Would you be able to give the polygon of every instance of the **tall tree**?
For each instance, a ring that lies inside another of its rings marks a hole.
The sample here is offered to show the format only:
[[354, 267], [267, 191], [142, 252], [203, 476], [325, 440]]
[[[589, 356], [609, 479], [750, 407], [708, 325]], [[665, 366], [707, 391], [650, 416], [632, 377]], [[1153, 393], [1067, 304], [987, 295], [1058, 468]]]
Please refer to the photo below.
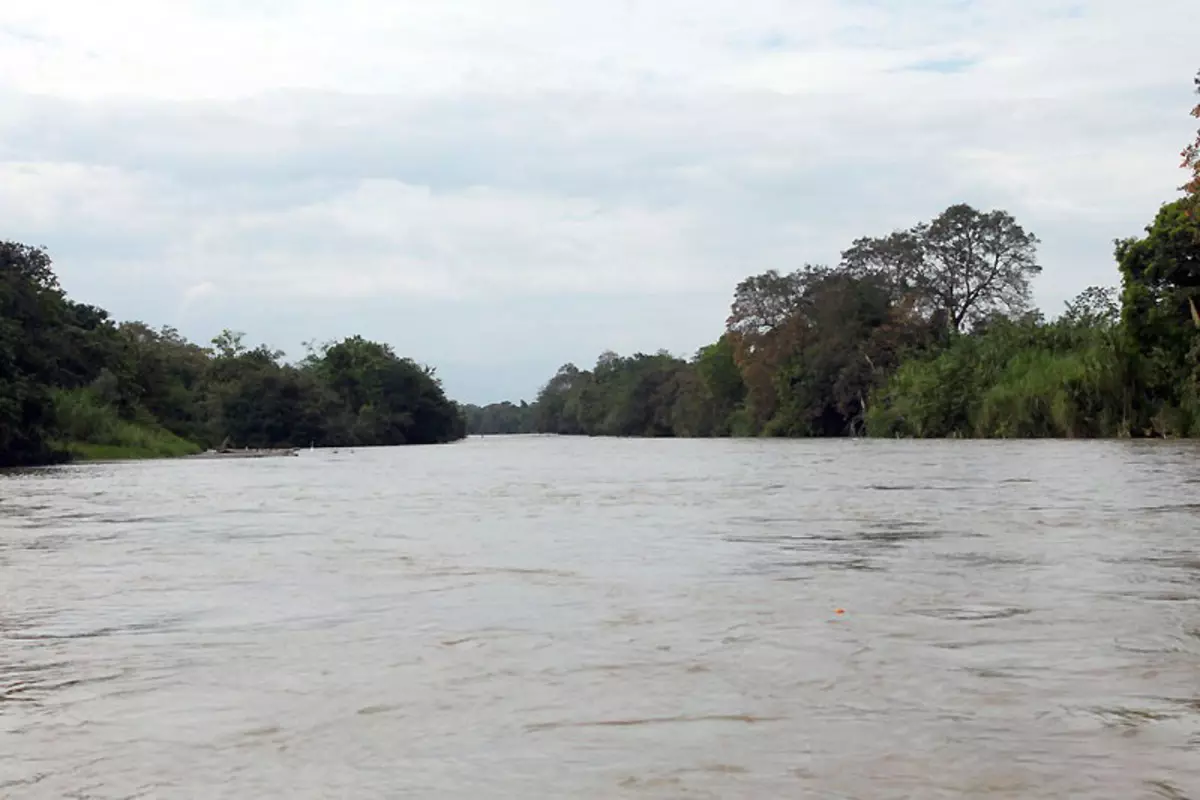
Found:
[[205, 393], [210, 381], [211, 353], [186, 339], [175, 328], [167, 327], [156, 330], [139, 321], [121, 323], [119, 332], [124, 342], [124, 355], [113, 369], [120, 385], [119, 410], [128, 417], [137, 406], [145, 409], [166, 428], [177, 435], [194, 441], [207, 441]]
[[1190, 201], [1184, 198], [1162, 207], [1142, 238], [1121, 240], [1116, 243], [1116, 256], [1124, 278], [1122, 320], [1133, 350], [1131, 354], [1142, 414], [1140, 423], [1143, 429], [1164, 427], [1153, 418], [1195, 405], [1196, 423], [1200, 427], [1200, 321], [1197, 306], [1200, 295], [1200, 215], [1193, 214]]
[[780, 409], [769, 430], [775, 434], [833, 436], [859, 434], [871, 393], [886, 381], [904, 354], [925, 344], [930, 324], [923, 318], [912, 314], [906, 304], [896, 302], [887, 281], [876, 275], [860, 275], [846, 271], [831, 271], [822, 275], [813, 275], [794, 324], [798, 333], [793, 348], [777, 377]]
[[61, 331], [65, 312], [65, 301], [45, 250], [13, 242], [0, 242], [0, 467], [42, 462], [52, 458], [53, 413], [50, 386], [59, 371], [55, 338]]
[[1030, 280], [1042, 271], [1036, 260], [1037, 237], [1023, 229], [1010, 214], [1001, 210], [981, 212], [966, 204], [957, 204], [945, 210], [935, 220], [879, 238], [859, 238], [842, 255], [843, 267], [860, 274], [881, 274], [897, 294], [914, 294], [919, 308], [957, 332], [968, 329], [979, 321], [998, 314], [1017, 316], [1029, 309], [1031, 302]]
[[716, 435], [727, 435], [731, 433], [731, 418], [745, 398], [746, 387], [736, 361], [734, 345], [729, 333], [725, 333], [714, 343], [699, 350], [693, 361], [694, 369], [708, 403], [712, 406], [712, 433]]
[[746, 411], [752, 428], [759, 431], [774, 416], [778, 406], [776, 377], [782, 364], [788, 359], [795, 348], [798, 335], [797, 314], [804, 302], [805, 293], [810, 285], [830, 272], [826, 266], [806, 265], [800, 269], [784, 275], [773, 269], [745, 279], [737, 285], [726, 326], [726, 333], [733, 345], [734, 356], [746, 388]]
[[[320, 357], [310, 361], [316, 374], [337, 394], [342, 404], [344, 421], [349, 426], [348, 443], [397, 445], [442, 443], [460, 438], [465, 434], [466, 420], [458, 406], [446, 398], [441, 384], [430, 367], [421, 365], [411, 359], [398, 357], [388, 345], [369, 341], [354, 335], [324, 348]], [[332, 438], [336, 441], [347, 434], [342, 432]]]
[[580, 371], [572, 362], [562, 366], [540, 391], [537, 397], [535, 418], [537, 431], [545, 433], [576, 434], [582, 432], [578, 422], [575, 404], [572, 399], [591, 378], [590, 372]]
[[[1191, 171], [1190, 180], [1181, 188], [1195, 198], [1200, 199], [1200, 130], [1198, 130], [1195, 141], [1185, 147], [1182, 153], [1182, 166]], [[1190, 111], [1193, 117], [1200, 119], [1200, 102]], [[1200, 71], [1194, 80], [1197, 94], [1200, 94]]]
[[777, 330], [787, 322], [802, 302], [808, 271], [820, 268], [810, 266], [787, 274], [781, 274], [774, 269], [746, 278], [736, 286], [730, 314], [727, 320], [727, 330], [750, 343]]

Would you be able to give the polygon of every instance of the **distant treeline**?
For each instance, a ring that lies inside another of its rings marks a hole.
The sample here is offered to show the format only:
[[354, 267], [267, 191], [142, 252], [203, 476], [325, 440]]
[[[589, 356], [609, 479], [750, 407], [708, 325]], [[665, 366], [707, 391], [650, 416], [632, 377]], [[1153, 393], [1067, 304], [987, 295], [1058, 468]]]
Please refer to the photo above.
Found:
[[1183, 152], [1183, 164], [1190, 172], [1183, 199], [1163, 205], [1143, 236], [1115, 242], [1122, 289], [1088, 288], [1051, 321], [1031, 307], [1030, 280], [1042, 271], [1036, 257], [1037, 239], [1004, 211], [981, 212], [967, 205], [953, 206], [928, 223], [850, 244], [835, 267], [809, 265], [785, 275], [772, 269], [744, 280], [736, 288], [727, 327], [717, 341], [685, 360], [663, 352], [625, 357], [605, 352], [590, 371], [564, 364], [539, 393], [534, 404], [466, 407], [472, 433], [524, 432], [627, 436], [812, 436], [1029, 437], [1200, 436], [1200, 133]]
[[0, 242], [0, 466], [52, 463], [74, 457], [178, 456], [211, 447], [305, 447], [311, 445], [385, 445], [439, 443], [462, 438], [467, 424], [460, 408], [447, 399], [433, 370], [396, 355], [388, 346], [353, 337], [315, 349], [298, 366], [283, 363], [283, 353], [264, 346], [248, 349], [239, 333], [224, 331], [206, 348], [189, 342], [169, 327], [157, 331], [139, 322], [114, 323], [103, 309], [71, 301], [60, 288], [45, 250], [13, 242]]
[[525, 434], [538, 432], [534, 415], [535, 407], [522, 400], [519, 404], [504, 401], [483, 406], [468, 404], [464, 406], [468, 432], [475, 434]]

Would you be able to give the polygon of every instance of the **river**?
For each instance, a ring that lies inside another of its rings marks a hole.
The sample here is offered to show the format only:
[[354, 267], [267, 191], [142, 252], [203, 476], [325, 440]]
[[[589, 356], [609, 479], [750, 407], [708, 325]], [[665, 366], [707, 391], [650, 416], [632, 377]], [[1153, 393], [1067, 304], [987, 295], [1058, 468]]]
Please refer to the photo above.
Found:
[[299, 458], [80, 465], [0, 475], [0, 797], [28, 798], [709, 798], [1200, 798], [1200, 444], [1164, 442], [663, 441], [490, 436], [438, 447], [303, 452]]

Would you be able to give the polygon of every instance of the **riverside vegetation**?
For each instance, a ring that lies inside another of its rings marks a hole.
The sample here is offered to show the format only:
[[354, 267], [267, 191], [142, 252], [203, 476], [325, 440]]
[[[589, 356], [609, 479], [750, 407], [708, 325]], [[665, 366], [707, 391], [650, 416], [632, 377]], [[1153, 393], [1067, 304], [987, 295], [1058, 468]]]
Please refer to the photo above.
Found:
[[73, 458], [115, 458], [189, 455], [224, 443], [251, 448], [442, 443], [463, 437], [466, 423], [460, 407], [447, 399], [433, 370], [396, 355], [389, 346], [354, 337], [313, 349], [297, 366], [283, 363], [283, 353], [265, 346], [247, 348], [240, 333], [224, 331], [207, 348], [191, 343], [170, 328], [155, 330], [139, 322], [115, 323], [104, 309], [71, 301], [62, 291], [45, 250], [13, 242], [0, 242], [0, 466], [48, 464]]
[[458, 439], [467, 433], [544, 433], [637, 436], [828, 436], [1003, 437], [1200, 436], [1200, 133], [1181, 155], [1189, 176], [1181, 198], [1162, 206], [1143, 236], [1115, 242], [1122, 288], [1090, 287], [1050, 321], [1031, 307], [1030, 281], [1042, 270], [1035, 257], [1038, 240], [1007, 213], [954, 205], [927, 224], [852, 242], [835, 267], [809, 265], [787, 274], [769, 270], [738, 283], [724, 333], [687, 360], [663, 352], [625, 357], [605, 352], [590, 371], [565, 364], [531, 403], [461, 407], [447, 399], [432, 369], [396, 355], [389, 346], [354, 337], [314, 349], [297, 365], [285, 364], [280, 350], [246, 347], [241, 334], [225, 330], [207, 348], [191, 343], [170, 327], [156, 330], [138, 322], [115, 323], [102, 308], [73, 302], [62, 292], [44, 249], [0, 241], [0, 466], [39, 464], [69, 459], [184, 455], [226, 442], [249, 447], [439, 443]]
[[1190, 176], [1182, 197], [1161, 207], [1142, 237], [1118, 240], [1114, 246], [1121, 288], [1090, 287], [1050, 321], [1031, 306], [1030, 282], [1042, 270], [1035, 257], [1038, 240], [1004, 211], [981, 212], [965, 204], [952, 206], [927, 224], [850, 243], [836, 267], [809, 265], [785, 275], [773, 270], [743, 280], [736, 288], [727, 327], [718, 340], [685, 360], [663, 351], [624, 357], [606, 351], [590, 371], [564, 364], [531, 403], [466, 407], [470, 432], [652, 436], [1149, 437], [1200, 436], [1200, 136], [1181, 155]]

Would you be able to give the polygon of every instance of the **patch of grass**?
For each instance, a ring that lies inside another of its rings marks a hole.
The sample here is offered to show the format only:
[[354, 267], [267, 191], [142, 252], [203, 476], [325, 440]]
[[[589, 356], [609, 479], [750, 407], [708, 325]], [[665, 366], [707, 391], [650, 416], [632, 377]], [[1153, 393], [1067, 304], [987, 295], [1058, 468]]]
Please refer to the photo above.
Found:
[[120, 417], [116, 409], [100, 400], [90, 389], [59, 392], [55, 398], [55, 407], [59, 429], [63, 440], [58, 446], [76, 460], [114, 460], [179, 457], [199, 453], [203, 449], [198, 445], [182, 438], [153, 423], [129, 421]]
[[73, 460], [87, 461], [144, 459], [179, 457], [200, 453], [202, 449], [198, 445], [176, 437], [177, 442], [163, 441], [154, 444], [140, 445], [118, 444], [98, 444], [83, 442], [70, 442], [63, 447]]

